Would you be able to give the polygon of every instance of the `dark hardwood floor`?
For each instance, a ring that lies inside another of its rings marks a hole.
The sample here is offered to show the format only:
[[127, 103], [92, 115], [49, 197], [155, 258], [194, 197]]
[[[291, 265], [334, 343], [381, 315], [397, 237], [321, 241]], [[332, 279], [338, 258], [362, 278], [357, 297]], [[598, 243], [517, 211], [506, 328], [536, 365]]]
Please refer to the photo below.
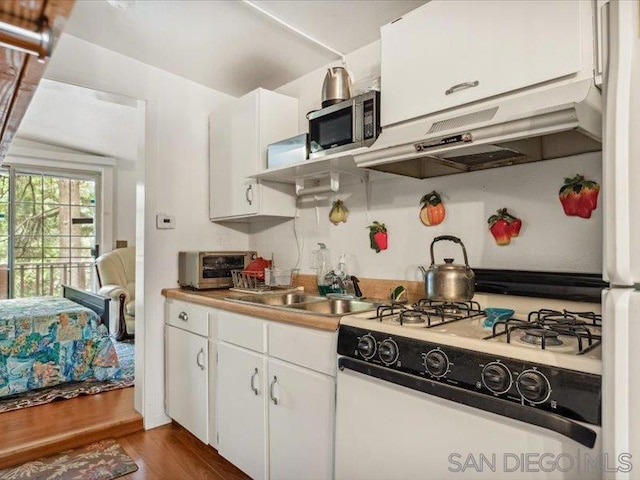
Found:
[[244, 480], [250, 478], [219, 455], [216, 450], [200, 441], [178, 424], [173, 423], [150, 430], [133, 433], [117, 439], [129, 456], [137, 463], [140, 470], [120, 478], [132, 480], [185, 480], [205, 479]]

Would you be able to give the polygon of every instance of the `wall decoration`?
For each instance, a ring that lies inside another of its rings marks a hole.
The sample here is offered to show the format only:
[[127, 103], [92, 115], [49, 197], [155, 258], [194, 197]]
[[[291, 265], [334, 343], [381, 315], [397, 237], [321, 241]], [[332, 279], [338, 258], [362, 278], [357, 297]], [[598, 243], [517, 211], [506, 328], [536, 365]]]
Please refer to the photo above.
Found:
[[349, 214], [349, 210], [347, 208], [344, 204], [343, 201], [338, 199], [338, 200], [334, 201], [331, 209], [329, 214], [329, 218], [332, 224], [337, 225], [342, 222], [346, 223]]
[[508, 245], [511, 243], [511, 239], [519, 236], [522, 224], [522, 221], [508, 212], [506, 208], [498, 209], [496, 214], [493, 215], [488, 219], [489, 229], [497, 244], [501, 246]]
[[444, 204], [440, 196], [436, 191], [432, 191], [421, 198], [420, 202], [422, 206], [420, 212], [420, 220], [424, 225], [429, 226], [439, 225], [445, 219], [446, 213]]
[[385, 224], [374, 220], [373, 224], [367, 227], [369, 229], [370, 247], [378, 253], [383, 250], [386, 250], [388, 246], [388, 235], [387, 230]]
[[600, 189], [600, 185], [594, 181], [586, 180], [584, 176], [578, 174], [572, 178], [565, 178], [564, 183], [559, 192], [559, 199], [567, 216], [577, 216], [587, 219], [591, 217], [591, 213], [597, 208], [597, 200]]

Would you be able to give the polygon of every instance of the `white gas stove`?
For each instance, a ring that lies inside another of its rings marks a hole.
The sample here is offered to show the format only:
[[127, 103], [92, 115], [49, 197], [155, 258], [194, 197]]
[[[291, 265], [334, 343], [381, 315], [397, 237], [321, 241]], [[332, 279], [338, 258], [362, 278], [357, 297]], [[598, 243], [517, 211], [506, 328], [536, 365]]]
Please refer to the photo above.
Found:
[[[541, 478], [600, 478], [601, 370], [601, 321], [600, 304], [477, 293], [472, 303], [446, 304], [424, 301], [409, 305], [386, 305], [373, 312], [350, 315], [341, 320], [338, 341], [338, 366], [336, 441], [336, 479], [412, 478], [517, 478], [530, 478], [532, 471], [544, 472]], [[509, 317], [489, 323], [484, 311], [486, 307], [509, 308], [515, 312]], [[474, 467], [481, 455], [493, 460], [481, 471]], [[425, 435], [434, 434], [437, 442], [430, 442], [428, 450], [420, 447]], [[557, 463], [565, 457], [571, 459], [572, 465]], [[540, 458], [551, 459], [551, 463], [542, 465]], [[370, 436], [385, 441], [368, 441]]]

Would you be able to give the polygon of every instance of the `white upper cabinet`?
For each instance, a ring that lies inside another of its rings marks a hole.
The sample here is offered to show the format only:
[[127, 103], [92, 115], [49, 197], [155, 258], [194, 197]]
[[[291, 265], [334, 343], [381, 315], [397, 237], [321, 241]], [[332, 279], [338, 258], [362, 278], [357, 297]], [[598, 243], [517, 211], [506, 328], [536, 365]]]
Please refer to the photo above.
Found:
[[294, 217], [295, 211], [295, 199], [292, 186], [288, 185], [257, 181], [248, 177], [266, 169], [266, 152], [269, 144], [294, 136], [298, 133], [298, 103], [297, 99], [262, 89], [258, 89], [214, 111], [210, 117], [210, 220], [234, 220], [260, 216]]
[[545, 82], [580, 73], [592, 75], [592, 33], [591, 1], [461, 1], [434, 0], [381, 28], [381, 67], [382, 71], [381, 122], [384, 126], [437, 112]]

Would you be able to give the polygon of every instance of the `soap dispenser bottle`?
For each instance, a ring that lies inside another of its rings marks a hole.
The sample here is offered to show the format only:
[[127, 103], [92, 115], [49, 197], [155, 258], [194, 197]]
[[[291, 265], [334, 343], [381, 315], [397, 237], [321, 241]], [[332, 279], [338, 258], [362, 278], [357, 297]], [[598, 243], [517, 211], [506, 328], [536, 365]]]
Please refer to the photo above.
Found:
[[340, 277], [343, 282], [347, 280], [349, 277], [348, 270], [346, 262], [346, 257], [345, 253], [341, 253], [340, 256], [338, 264], [337, 263], [336, 274], [339, 278]]
[[332, 271], [331, 254], [324, 243], [318, 243], [320, 249], [312, 252], [313, 264], [317, 271], [317, 280], [318, 290], [321, 295], [325, 295], [333, 291], [330, 278], [327, 278]]

